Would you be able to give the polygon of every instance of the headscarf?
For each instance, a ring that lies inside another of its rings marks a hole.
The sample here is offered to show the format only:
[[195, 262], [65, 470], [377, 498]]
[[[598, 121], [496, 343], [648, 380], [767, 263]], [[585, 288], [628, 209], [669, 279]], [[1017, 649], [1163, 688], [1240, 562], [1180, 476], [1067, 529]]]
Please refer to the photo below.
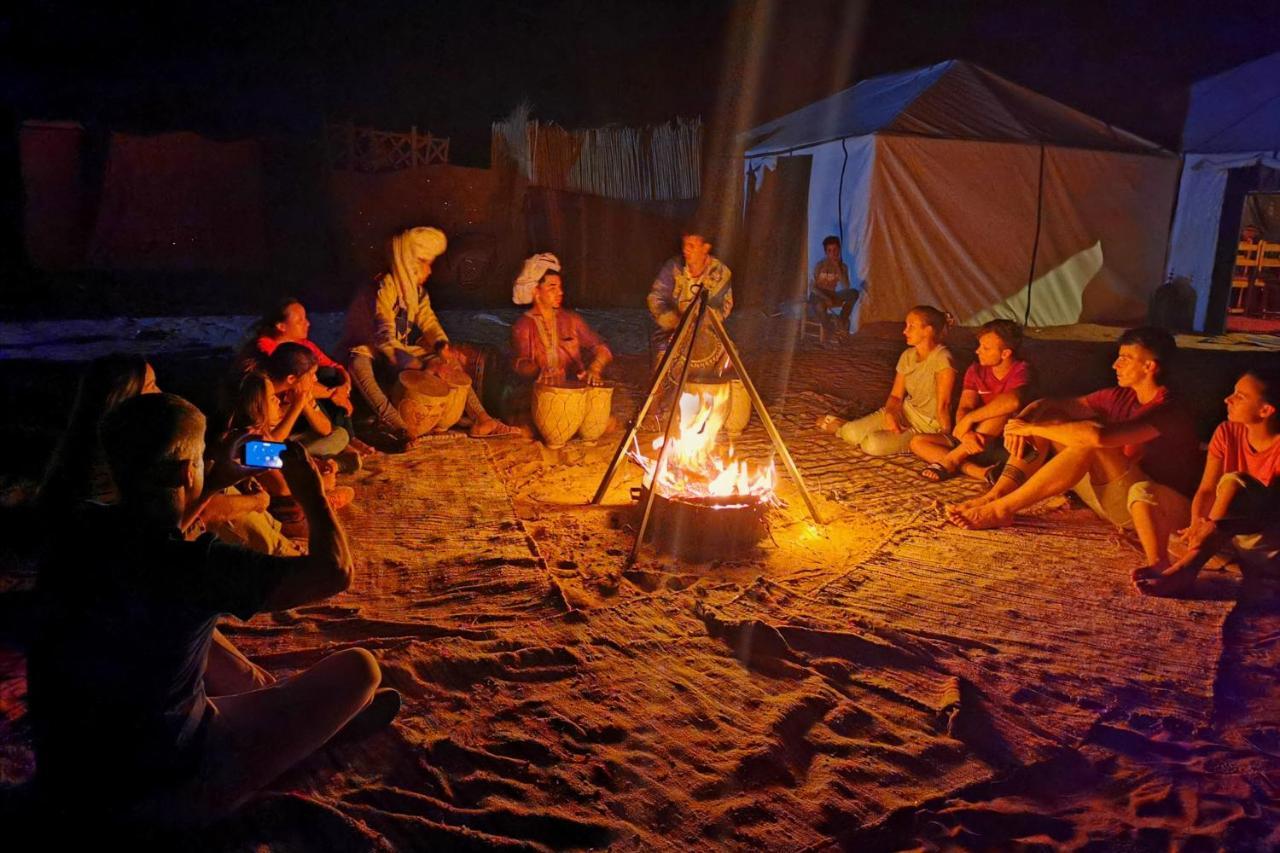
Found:
[[434, 261], [447, 248], [447, 238], [442, 230], [432, 227], [414, 227], [394, 236], [390, 244], [390, 276], [396, 285], [400, 298], [410, 317], [416, 316], [419, 300], [419, 287], [415, 274], [420, 260]]
[[513, 302], [518, 305], [524, 305], [531, 304], [534, 300], [534, 291], [539, 281], [547, 271], [561, 272], [561, 265], [556, 255], [549, 253], [540, 253], [526, 259], [521, 270], [514, 283], [512, 294]]

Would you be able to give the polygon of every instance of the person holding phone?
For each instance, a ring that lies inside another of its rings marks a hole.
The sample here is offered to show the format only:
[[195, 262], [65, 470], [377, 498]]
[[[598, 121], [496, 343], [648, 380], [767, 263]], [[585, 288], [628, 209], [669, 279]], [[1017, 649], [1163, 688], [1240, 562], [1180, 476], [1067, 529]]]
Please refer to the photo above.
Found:
[[179, 525], [210, 494], [245, 477], [239, 442], [230, 443], [204, 475], [204, 416], [186, 400], [168, 393], [126, 399], [103, 418], [100, 437], [121, 499], [117, 505], [86, 504], [47, 551], [37, 580], [37, 621], [28, 661], [29, 697], [36, 756], [36, 794], [51, 807], [74, 804], [76, 815], [148, 826], [199, 826], [228, 815], [264, 786], [327, 742], [363, 736], [386, 726], [399, 710], [399, 694], [380, 688], [382, 674], [374, 657], [362, 648], [343, 649], [288, 678], [265, 687], [229, 695], [210, 695], [203, 678], [217, 622], [226, 613], [242, 618], [320, 601], [349, 588], [355, 571], [344, 531], [325, 495], [319, 471], [301, 446], [291, 442], [282, 455], [282, 472], [309, 522], [308, 554], [277, 558], [220, 542], [208, 535], [186, 542]]

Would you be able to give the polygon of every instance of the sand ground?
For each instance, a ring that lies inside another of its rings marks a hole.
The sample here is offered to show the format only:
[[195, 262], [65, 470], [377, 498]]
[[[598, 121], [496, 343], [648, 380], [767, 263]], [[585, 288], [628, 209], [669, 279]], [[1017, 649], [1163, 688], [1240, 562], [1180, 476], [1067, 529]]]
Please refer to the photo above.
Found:
[[[358, 644], [374, 651], [407, 705], [392, 729], [363, 743], [323, 752], [284, 778], [240, 816], [186, 843], [210, 849], [881, 849], [1271, 850], [1280, 845], [1280, 583], [1224, 563], [1183, 600], [1144, 599], [1129, 588], [1126, 573], [1141, 558], [1134, 542], [1066, 500], [1048, 502], [1005, 531], [969, 532], [945, 524], [937, 503], [977, 491], [969, 482], [926, 483], [911, 458], [872, 459], [811, 427], [820, 412], [863, 413], [882, 402], [901, 343], [893, 329], [870, 329], [845, 345], [798, 346], [746, 321], [734, 332], [826, 523], [815, 524], [786, 476], [759, 550], [741, 559], [691, 565], [644, 548], [636, 565], [626, 565], [637, 522], [628, 491], [640, 478], [628, 465], [599, 507], [588, 504], [621, 435], [553, 450], [526, 439], [433, 438], [405, 455], [378, 457], [352, 478], [360, 497], [342, 516], [356, 545], [358, 578], [351, 591], [324, 603], [225, 626], [228, 634], [266, 668], [285, 675], [339, 648]], [[1114, 330], [1091, 329], [1067, 339], [1059, 332], [1029, 342], [1048, 391], [1072, 393], [1106, 384]], [[21, 641], [0, 648], [0, 782], [17, 786], [30, 771]], [[1246, 343], [1235, 351], [1206, 349], [1186, 359], [1179, 377], [1211, 426], [1221, 413], [1211, 407], [1243, 362], [1276, 357]], [[622, 354], [615, 368], [615, 414], [625, 420], [643, 395], [643, 329], [629, 313], [598, 318]], [[757, 415], [735, 449], [762, 458], [770, 447]], [[471, 337], [501, 339], [503, 315], [468, 323]], [[30, 580], [19, 569], [6, 575], [10, 596]], [[972, 345], [962, 331], [953, 344], [959, 354]], [[24, 359], [45, 359], [36, 341]]]

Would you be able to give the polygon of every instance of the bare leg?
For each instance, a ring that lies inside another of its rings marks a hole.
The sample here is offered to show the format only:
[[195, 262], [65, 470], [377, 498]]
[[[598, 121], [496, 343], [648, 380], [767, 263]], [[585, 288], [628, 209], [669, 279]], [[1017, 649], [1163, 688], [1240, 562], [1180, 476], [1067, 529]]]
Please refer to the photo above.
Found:
[[1256, 527], [1256, 522], [1250, 523], [1246, 497], [1246, 481], [1239, 475], [1226, 475], [1219, 482], [1207, 521], [1193, 526], [1187, 533], [1188, 550], [1182, 558], [1170, 565], [1145, 567], [1132, 573], [1138, 590], [1147, 595], [1172, 596], [1183, 594], [1191, 589], [1200, 571], [1210, 558], [1237, 534], [1247, 532], [1251, 526]]
[[[1088, 474], [1098, 474], [1094, 482], [1108, 482], [1116, 476], [1122, 475], [1125, 469], [1115, 472], [1115, 464], [1105, 464], [1100, 461], [1113, 455], [1108, 449], [1070, 447], [1062, 449], [1017, 488], [983, 504], [952, 513], [952, 520], [959, 525], [973, 529], [983, 529], [1011, 524], [1017, 512], [1047, 498], [1066, 492]], [[1122, 460], [1112, 460], [1113, 463], [1123, 464]]]
[[229, 814], [262, 788], [325, 744], [369, 703], [380, 682], [381, 672], [371, 653], [355, 648], [335, 653], [292, 678], [253, 692], [210, 699], [217, 713], [210, 724], [205, 758], [196, 780], [157, 795], [138, 809], [138, 817], [159, 824], [202, 824]]
[[269, 673], [249, 660], [221, 631], [215, 629], [207, 659], [204, 682], [207, 695], [212, 697], [233, 695], [257, 690], [275, 683], [276, 679]]
[[1032, 439], [1030, 446], [1034, 449], [1020, 455], [1011, 456], [995, 485], [984, 494], [946, 508], [949, 516], [957, 516], [962, 513], [985, 505], [1011, 494], [1028, 482], [1030, 478], [1046, 464], [1046, 458], [1051, 445], [1039, 439]]
[[925, 472], [926, 479], [937, 480], [946, 479], [959, 468], [959, 464], [952, 459], [954, 452], [950, 447], [950, 442], [948, 436], [937, 434], [918, 434], [912, 437], [909, 447], [913, 454], [933, 466], [941, 466], [945, 474], [938, 474], [937, 468], [928, 468]]

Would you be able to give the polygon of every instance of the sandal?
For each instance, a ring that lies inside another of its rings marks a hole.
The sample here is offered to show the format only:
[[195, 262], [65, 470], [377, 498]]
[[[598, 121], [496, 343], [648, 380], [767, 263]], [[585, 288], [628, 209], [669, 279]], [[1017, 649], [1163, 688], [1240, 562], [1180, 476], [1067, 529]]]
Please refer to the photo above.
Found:
[[948, 470], [940, 463], [930, 463], [922, 470], [921, 475], [926, 480], [939, 483], [950, 479], [956, 476], [958, 472]]

